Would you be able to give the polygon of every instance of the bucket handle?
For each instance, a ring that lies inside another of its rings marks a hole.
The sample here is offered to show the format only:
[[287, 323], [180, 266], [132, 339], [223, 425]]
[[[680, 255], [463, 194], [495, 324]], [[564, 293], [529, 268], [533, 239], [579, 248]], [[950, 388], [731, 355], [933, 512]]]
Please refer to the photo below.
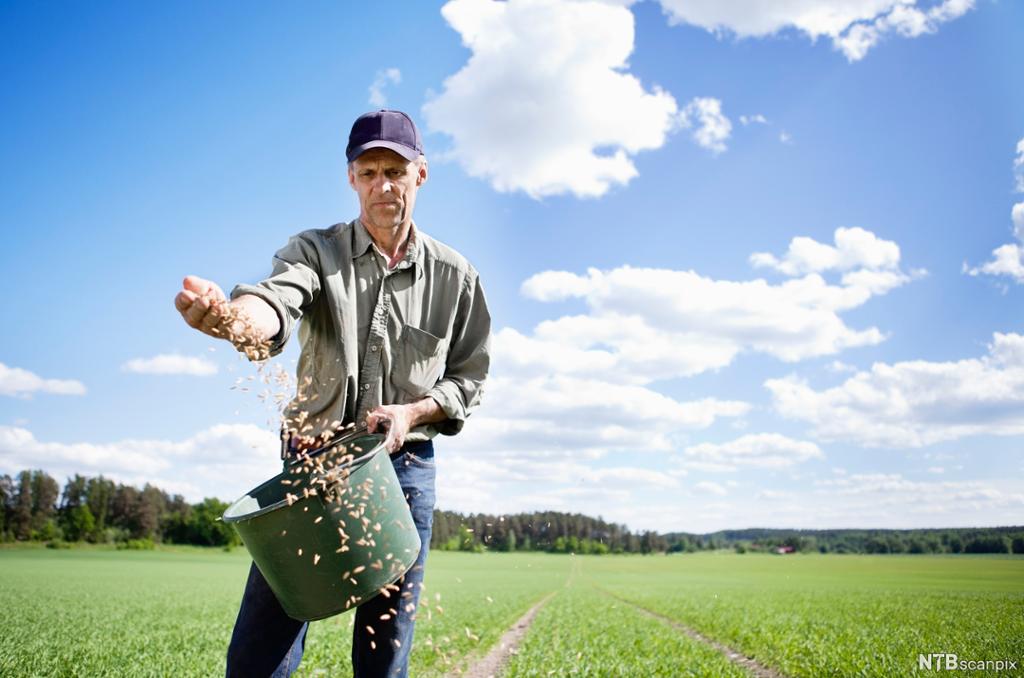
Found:
[[308, 451], [304, 451], [300, 454], [296, 455], [289, 461], [289, 465], [293, 465], [303, 463], [312, 458], [322, 454], [335, 447], [357, 437], [368, 434], [367, 427], [364, 425], [353, 429], [340, 432], [320, 447]]

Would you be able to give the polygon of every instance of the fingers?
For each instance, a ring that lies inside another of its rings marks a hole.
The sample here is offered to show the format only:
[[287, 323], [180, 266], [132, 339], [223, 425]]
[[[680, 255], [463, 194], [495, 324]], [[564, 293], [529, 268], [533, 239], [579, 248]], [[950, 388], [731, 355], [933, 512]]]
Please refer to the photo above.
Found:
[[391, 425], [387, 429], [387, 433], [384, 444], [389, 453], [392, 454], [400, 450], [404, 443], [404, 437], [398, 426]]
[[383, 444], [390, 454], [396, 452], [404, 445], [405, 432], [402, 425], [392, 417], [391, 413], [384, 407], [379, 407], [367, 414], [366, 424], [368, 432], [375, 433], [379, 431], [387, 433]]
[[209, 298], [222, 300], [226, 298], [222, 290], [216, 284], [211, 281], [200, 278], [197, 276], [189, 275], [184, 278], [183, 282], [183, 286], [185, 290], [192, 292], [199, 296], [204, 296]]
[[184, 314], [187, 323], [192, 327], [198, 329], [202, 326], [204, 318], [210, 308], [210, 299], [204, 296], [198, 296], [191, 304]]
[[199, 329], [208, 334], [214, 334], [219, 335], [223, 332], [221, 327], [224, 316], [224, 309], [222, 303], [216, 300], [212, 300], [209, 305], [209, 308], [202, 318]]
[[176, 295], [174, 301], [176, 309], [183, 314], [187, 311], [193, 302], [197, 297], [192, 291], [183, 290]]
[[222, 327], [224, 313], [224, 302], [204, 296], [198, 296], [194, 292], [186, 290], [179, 293], [175, 298], [175, 306], [189, 326], [202, 332], [214, 336], [223, 336]]

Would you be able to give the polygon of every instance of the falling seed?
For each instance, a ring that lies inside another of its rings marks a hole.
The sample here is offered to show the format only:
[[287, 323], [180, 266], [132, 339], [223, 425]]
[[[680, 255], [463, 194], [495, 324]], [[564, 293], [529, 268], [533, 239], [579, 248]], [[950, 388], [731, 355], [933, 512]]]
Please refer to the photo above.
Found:
[[319, 516], [314, 520], [314, 524], [318, 524], [319, 523], [323, 520], [323, 516]]
[[280, 536], [284, 537], [287, 533], [287, 530], [282, 530]]
[[298, 548], [297, 553], [298, 556], [302, 556], [303, 550], [302, 548]]
[[321, 557], [319, 554], [315, 554], [313, 560], [314, 567], [316, 565], [317, 565]]
[[376, 649], [376, 644], [375, 642], [371, 640], [370, 643], [371, 649], [374, 650]]
[[383, 621], [387, 621], [391, 619], [391, 615], [386, 613], [381, 615], [380, 614], [379, 620]]
[[375, 632], [374, 628], [370, 625], [366, 625], [366, 629], [369, 634], [373, 635], [376, 633]]

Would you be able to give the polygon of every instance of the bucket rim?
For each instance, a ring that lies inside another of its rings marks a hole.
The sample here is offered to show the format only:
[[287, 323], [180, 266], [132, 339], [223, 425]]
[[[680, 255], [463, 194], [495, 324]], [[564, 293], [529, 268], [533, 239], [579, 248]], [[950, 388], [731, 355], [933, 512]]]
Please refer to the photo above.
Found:
[[[254, 492], [262, 487], [279, 479], [283, 472], [256, 486], [230, 504], [220, 518], [226, 523], [235, 523], [256, 518], [288, 505], [287, 497], [278, 501], [253, 511], [238, 515], [228, 516], [230, 509], [247, 497], [252, 497]], [[363, 466], [384, 449], [384, 436], [379, 436], [380, 440], [370, 451], [339, 466], [334, 469], [357, 468]], [[313, 498], [314, 497], [302, 497], [297, 501], [293, 501], [291, 506]], [[297, 460], [288, 464], [289, 468], [301, 462]], [[319, 453], [326, 452], [326, 448], [317, 451]], [[380, 434], [368, 434], [373, 437]]]

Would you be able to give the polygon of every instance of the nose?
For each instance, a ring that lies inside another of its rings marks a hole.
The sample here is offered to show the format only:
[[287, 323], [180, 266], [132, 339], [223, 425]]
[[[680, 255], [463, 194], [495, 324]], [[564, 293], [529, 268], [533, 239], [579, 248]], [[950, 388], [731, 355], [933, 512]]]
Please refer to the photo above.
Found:
[[381, 188], [381, 192], [382, 192], [386, 193], [391, 191], [392, 189], [392, 184], [389, 180], [385, 180], [382, 185]]

